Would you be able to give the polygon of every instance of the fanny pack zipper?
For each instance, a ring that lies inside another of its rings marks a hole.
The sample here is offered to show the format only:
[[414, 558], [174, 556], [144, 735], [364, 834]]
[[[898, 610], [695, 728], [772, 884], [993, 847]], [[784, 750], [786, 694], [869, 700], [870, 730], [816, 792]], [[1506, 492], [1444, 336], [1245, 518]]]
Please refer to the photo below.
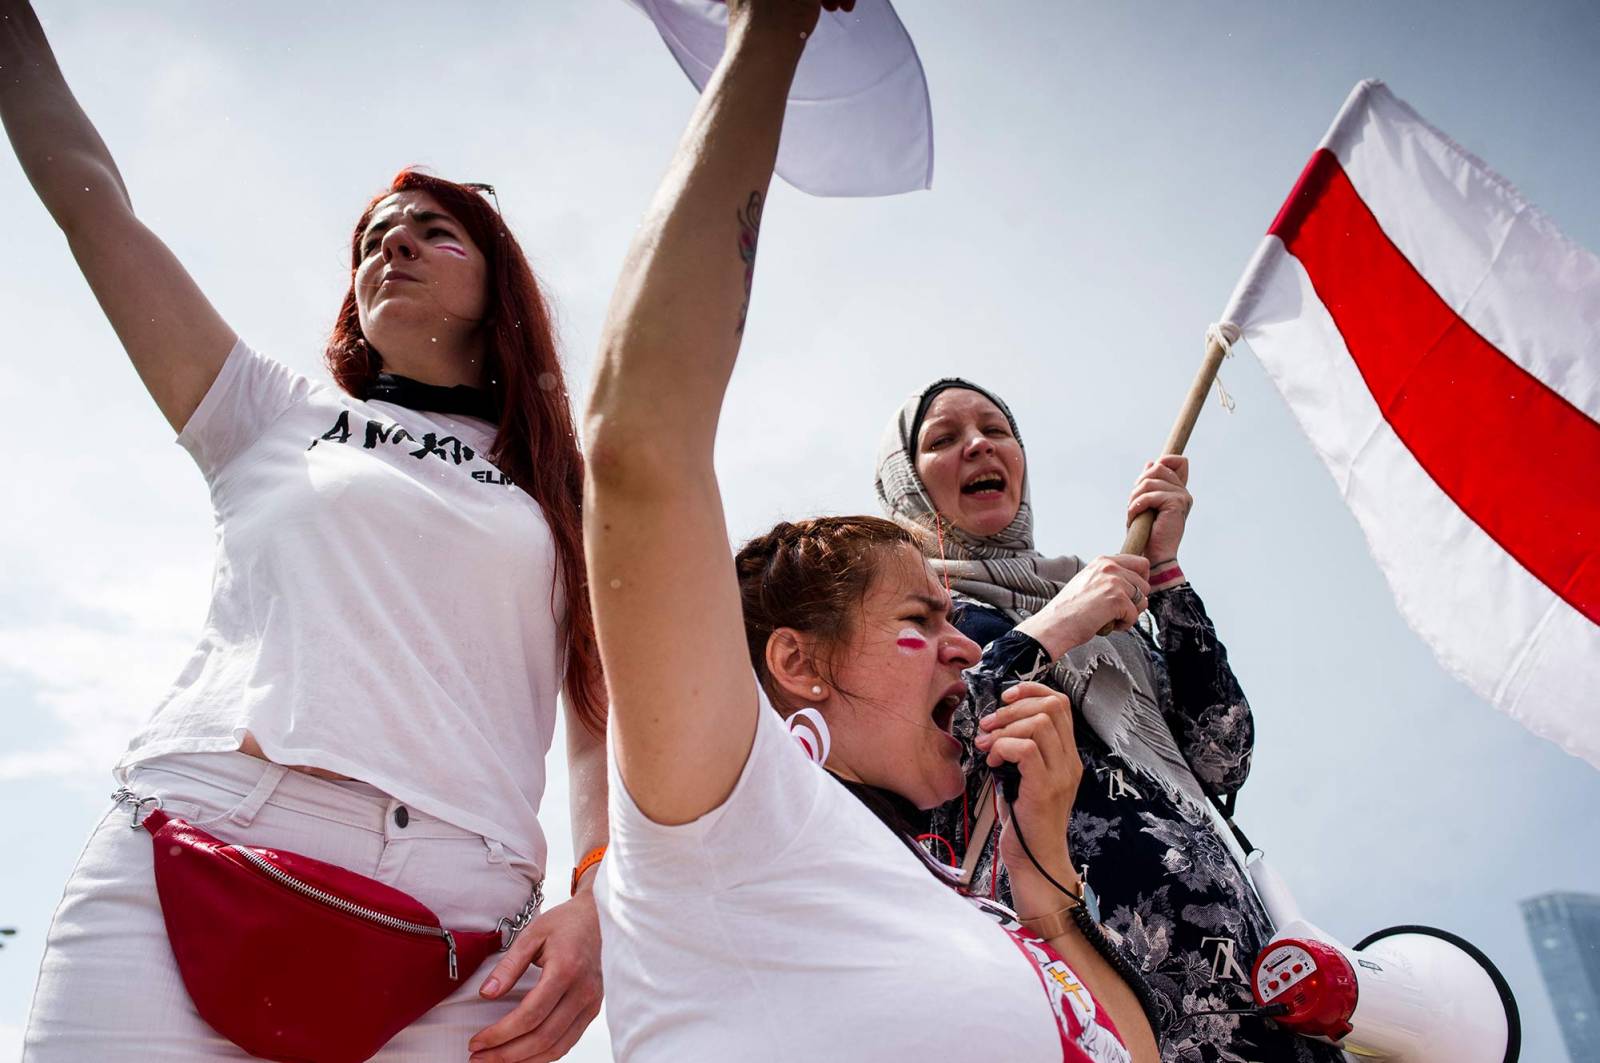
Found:
[[456, 944], [452, 934], [447, 928], [414, 923], [362, 906], [305, 882], [286, 872], [248, 847], [228, 844], [225, 849], [242, 857], [253, 866], [280, 884], [312, 900], [344, 913], [390, 929], [414, 935], [441, 939], [447, 947], [447, 966], [450, 980], [459, 981]]

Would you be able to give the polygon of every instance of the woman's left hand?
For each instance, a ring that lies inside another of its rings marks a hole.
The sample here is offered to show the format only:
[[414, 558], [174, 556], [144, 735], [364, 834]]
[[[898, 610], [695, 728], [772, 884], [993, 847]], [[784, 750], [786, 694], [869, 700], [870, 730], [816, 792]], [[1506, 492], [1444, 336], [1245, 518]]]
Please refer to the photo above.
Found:
[[1036, 876], [1036, 869], [1023, 850], [1016, 830], [1021, 826], [1043, 871], [1061, 881], [1076, 877], [1066, 843], [1068, 822], [1084, 767], [1076, 747], [1070, 701], [1064, 694], [1036, 682], [1026, 681], [1004, 690], [1001, 707], [980, 722], [976, 744], [991, 770], [1008, 761], [1019, 767], [1022, 778], [1015, 804], [1002, 811], [1005, 823], [1000, 842], [1000, 857], [1011, 873], [1014, 892], [1029, 893], [1027, 886]]
[[1193, 506], [1193, 498], [1186, 486], [1189, 472], [1189, 460], [1182, 455], [1169, 454], [1146, 464], [1131, 493], [1127, 513], [1127, 521], [1130, 525], [1143, 511], [1156, 510], [1156, 516], [1144, 555], [1154, 565], [1175, 559], [1183, 536], [1187, 517]]
[[480, 995], [491, 1000], [503, 995], [533, 963], [542, 968], [538, 983], [504, 1018], [474, 1035], [468, 1043], [472, 1061], [517, 1061], [521, 1063], [547, 1063], [561, 1058], [573, 1047], [599, 1011], [603, 994], [600, 961], [600, 936], [596, 906], [592, 894], [585, 890], [566, 902], [538, 915], [520, 934], [480, 988]]

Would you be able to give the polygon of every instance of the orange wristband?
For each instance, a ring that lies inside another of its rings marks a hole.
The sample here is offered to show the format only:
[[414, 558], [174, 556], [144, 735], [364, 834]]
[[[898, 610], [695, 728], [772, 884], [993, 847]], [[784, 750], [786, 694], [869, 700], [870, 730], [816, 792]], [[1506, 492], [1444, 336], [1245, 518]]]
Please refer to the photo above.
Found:
[[572, 874], [570, 892], [575, 896], [579, 880], [586, 871], [600, 862], [606, 851], [607, 846], [601, 845], [587, 853], [577, 864]]

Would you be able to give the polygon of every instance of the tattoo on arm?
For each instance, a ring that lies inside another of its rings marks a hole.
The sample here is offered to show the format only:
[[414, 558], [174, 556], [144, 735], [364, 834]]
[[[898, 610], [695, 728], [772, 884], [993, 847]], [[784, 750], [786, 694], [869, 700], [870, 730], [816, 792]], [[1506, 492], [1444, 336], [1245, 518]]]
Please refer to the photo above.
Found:
[[741, 307], [736, 333], [742, 335], [751, 297], [757, 246], [763, 203], [763, 194], [758, 190], [751, 193], [744, 207], [737, 214], [740, 225], [739, 244], [739, 255], [745, 266], [744, 279], [744, 301]]

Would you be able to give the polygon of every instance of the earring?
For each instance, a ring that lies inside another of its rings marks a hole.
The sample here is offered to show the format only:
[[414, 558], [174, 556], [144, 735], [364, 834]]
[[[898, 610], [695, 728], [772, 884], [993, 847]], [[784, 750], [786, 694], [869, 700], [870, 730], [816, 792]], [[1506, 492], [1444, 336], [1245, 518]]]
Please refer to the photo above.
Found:
[[821, 715], [815, 708], [805, 707], [794, 713], [787, 722], [788, 729], [810, 759], [820, 765], [825, 765], [831, 750], [831, 736], [826, 723]]
[[823, 694], [823, 689], [821, 685], [814, 685], [811, 689], [811, 694], [815, 697], [819, 697]]

